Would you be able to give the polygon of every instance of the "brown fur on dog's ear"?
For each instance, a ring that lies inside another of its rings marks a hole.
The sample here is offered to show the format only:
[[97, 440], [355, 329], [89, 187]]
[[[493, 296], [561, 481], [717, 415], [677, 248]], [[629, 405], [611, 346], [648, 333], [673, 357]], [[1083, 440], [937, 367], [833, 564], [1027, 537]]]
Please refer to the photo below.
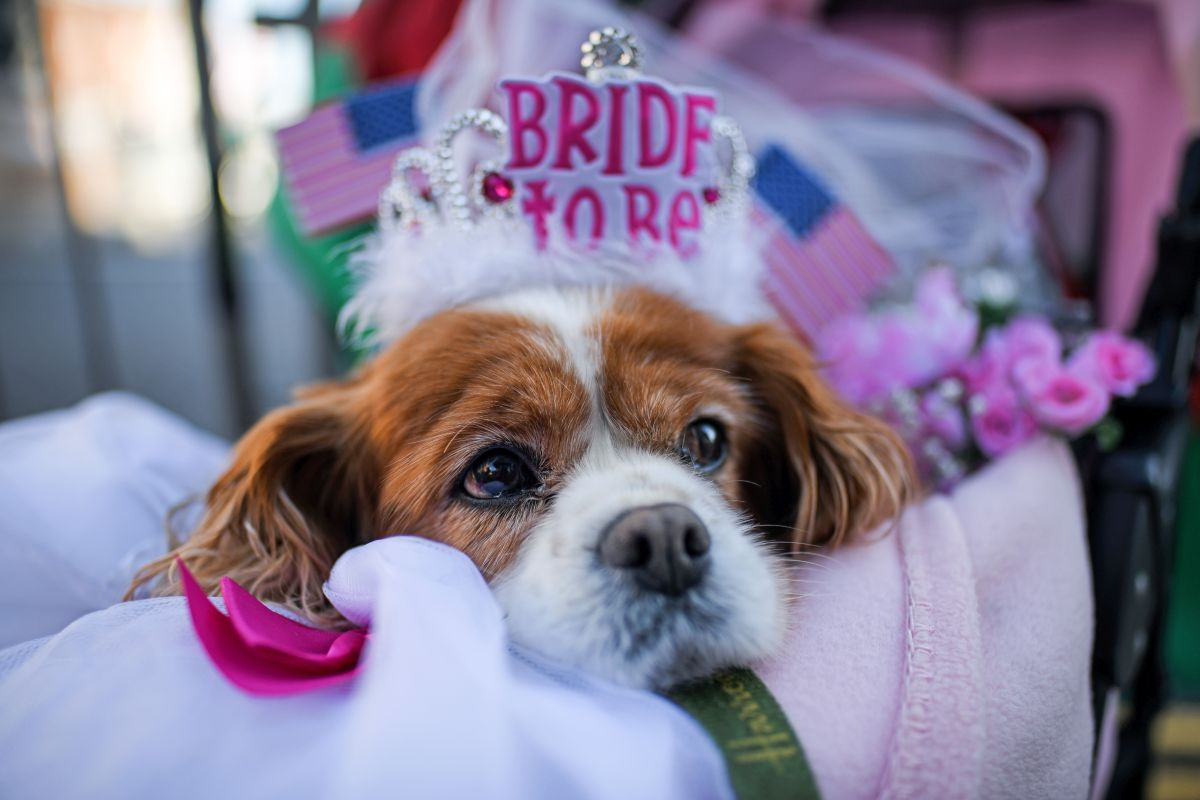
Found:
[[175, 559], [180, 559], [209, 593], [216, 590], [222, 577], [229, 576], [259, 598], [288, 606], [316, 620], [335, 621], [339, 618], [322, 593], [322, 585], [337, 558], [348, 548], [373, 537], [378, 502], [378, 467], [368, 446], [368, 437], [354, 429], [355, 381], [320, 385], [302, 393], [295, 404], [275, 410], [255, 425], [238, 443], [231, 466], [209, 491], [203, 518], [186, 542], [139, 571], [126, 595], [128, 599], [141, 585], [152, 584], [154, 595], [180, 594], [181, 590]]
[[773, 324], [756, 324], [737, 329], [738, 374], [746, 380], [762, 417], [758, 440], [747, 456], [748, 502], [758, 520], [768, 531], [790, 526], [793, 545], [843, 543], [896, 515], [913, 496], [915, 481], [910, 457], [901, 439], [882, 421], [855, 410], [838, 397], [819, 375], [808, 348]]

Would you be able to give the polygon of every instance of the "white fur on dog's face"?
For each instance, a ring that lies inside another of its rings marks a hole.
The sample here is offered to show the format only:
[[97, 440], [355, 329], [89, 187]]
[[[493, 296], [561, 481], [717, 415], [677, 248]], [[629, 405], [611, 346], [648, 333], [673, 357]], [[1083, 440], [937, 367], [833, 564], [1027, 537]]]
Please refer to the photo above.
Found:
[[[678, 463], [603, 440], [596, 442], [566, 482], [554, 504], [521, 544], [516, 560], [497, 577], [494, 586], [514, 641], [622, 684], [636, 687], [661, 686], [703, 675], [723, 665], [743, 663], [768, 655], [781, 639], [784, 616], [784, 586], [780, 562], [713, 485]], [[603, 564], [596, 551], [604, 527], [626, 510], [670, 502], [686, 505], [703, 521], [711, 537], [710, 568], [698, 585], [679, 597], [644, 590], [627, 574]]]
[[[513, 562], [496, 577], [493, 584], [514, 641], [630, 687], [662, 686], [706, 674], [721, 666], [748, 662], [769, 654], [781, 640], [785, 614], [785, 584], [779, 553], [764, 543], [745, 514], [734, 509], [711, 477], [699, 475], [674, 455], [648, 452], [611, 424], [600, 387], [604, 384], [601, 330], [593, 324], [611, 300], [607, 295], [579, 295], [566, 302], [559, 293], [529, 293], [503, 299], [488, 306], [513, 312], [542, 323], [553, 332], [544, 344], [560, 353], [590, 393], [591, 409], [583, 454], [563, 478], [552, 505], [527, 533]], [[629, 510], [678, 503], [697, 514], [710, 535], [709, 567], [698, 585], [678, 597], [645, 590], [626, 572], [604, 564], [598, 553], [600, 539], [611, 522]], [[734, 411], [708, 405], [702, 415], [728, 422]]]
[[[337, 620], [320, 587], [341, 551], [378, 537], [403, 533], [436, 539], [465, 552], [493, 585], [515, 642], [628, 686], [657, 687], [767, 655], [780, 641], [785, 613], [784, 559], [792, 547], [841, 542], [896, 512], [907, 495], [910, 474], [902, 444], [882, 423], [851, 410], [819, 378], [806, 348], [772, 324], [728, 325], [648, 289], [526, 291], [429, 317], [348, 379], [302, 393], [297, 403], [268, 415], [239, 442], [232, 466], [210, 491], [205, 519], [183, 546], [143, 571], [143, 580], [166, 573], [162, 591], [179, 591], [169, 570], [180, 557], [204, 587], [214, 589], [225, 575], [262, 598], [290, 605], [317, 619]], [[623, 542], [661, 552], [699, 556], [656, 575], [609, 546]], [[700, 424], [724, 438], [721, 457], [697, 459], [688, 440]], [[671, 513], [674, 550], [654, 550], [646, 515]], [[495, 471], [489, 454], [504, 452], [508, 470]], [[521, 477], [500, 492], [498, 473]]]

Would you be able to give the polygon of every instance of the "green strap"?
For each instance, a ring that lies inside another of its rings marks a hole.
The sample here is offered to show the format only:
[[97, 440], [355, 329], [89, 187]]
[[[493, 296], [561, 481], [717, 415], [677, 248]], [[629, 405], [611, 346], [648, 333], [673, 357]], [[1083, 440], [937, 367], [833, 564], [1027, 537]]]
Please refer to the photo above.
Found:
[[802, 747], [783, 711], [763, 682], [748, 668], [732, 668], [703, 680], [678, 686], [666, 692], [666, 696], [684, 709], [704, 727], [723, 754], [734, 791], [740, 800], [819, 800], [820, 795]]

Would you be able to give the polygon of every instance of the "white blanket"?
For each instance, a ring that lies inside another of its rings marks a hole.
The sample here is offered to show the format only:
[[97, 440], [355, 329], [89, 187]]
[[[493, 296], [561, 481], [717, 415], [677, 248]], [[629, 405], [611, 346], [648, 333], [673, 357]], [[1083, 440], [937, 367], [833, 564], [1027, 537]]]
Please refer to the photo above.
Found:
[[[508, 646], [499, 609], [475, 567], [458, 551], [424, 540], [398, 536], [357, 549], [340, 561], [330, 584], [343, 603], [373, 619], [364, 670], [353, 684], [285, 698], [249, 697], [226, 681], [203, 653], [181, 598], [126, 602], [82, 617], [58, 634], [0, 651], [0, 798], [192, 797], [289, 798], [497, 797], [732, 798], [720, 755], [700, 727], [672, 704], [652, 694], [621, 689], [555, 668]], [[69, 620], [117, 601], [136, 564], [163, 551], [162, 518], [169, 505], [210, 481], [225, 459], [224, 447], [137, 398], [107, 394], [68, 411], [0, 426], [0, 618], [0, 637], [52, 634]]]

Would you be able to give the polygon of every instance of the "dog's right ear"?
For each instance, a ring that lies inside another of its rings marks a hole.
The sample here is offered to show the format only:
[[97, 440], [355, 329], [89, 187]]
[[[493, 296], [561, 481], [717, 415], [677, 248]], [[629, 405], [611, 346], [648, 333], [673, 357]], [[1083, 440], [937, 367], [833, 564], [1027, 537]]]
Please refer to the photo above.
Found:
[[838, 545], [864, 533], [877, 524], [897, 515], [915, 495], [917, 486], [908, 452], [901, 438], [881, 420], [853, 409], [823, 380], [808, 348], [775, 324], [757, 323], [735, 330], [739, 358], [734, 373], [742, 377], [759, 408], [763, 426], [755, 450], [747, 460], [747, 498], [754, 517], [774, 530], [791, 527], [793, 547], [815, 544]]
[[216, 590], [226, 575], [261, 599], [281, 603], [315, 619], [334, 620], [338, 617], [323, 595], [322, 586], [337, 558], [346, 550], [373, 537], [378, 500], [379, 470], [365, 433], [356, 426], [361, 380], [322, 385], [302, 392], [297, 402], [265, 416], [238, 442], [231, 466], [209, 491], [203, 519], [185, 543], [138, 571], [126, 597], [148, 583], [154, 594], [179, 594], [180, 588], [176, 559], [181, 559], [209, 594]]

